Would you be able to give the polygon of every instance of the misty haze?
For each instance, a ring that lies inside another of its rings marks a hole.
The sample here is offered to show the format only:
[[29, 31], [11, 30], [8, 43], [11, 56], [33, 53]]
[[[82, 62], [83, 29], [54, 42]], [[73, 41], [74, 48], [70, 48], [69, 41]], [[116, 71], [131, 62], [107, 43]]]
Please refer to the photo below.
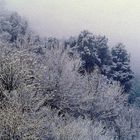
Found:
[[139, 61], [140, 57], [139, 53], [140, 35], [140, 0], [134, 0], [66, 0], [0, 0], [0, 140], [140, 140], [140, 71]]

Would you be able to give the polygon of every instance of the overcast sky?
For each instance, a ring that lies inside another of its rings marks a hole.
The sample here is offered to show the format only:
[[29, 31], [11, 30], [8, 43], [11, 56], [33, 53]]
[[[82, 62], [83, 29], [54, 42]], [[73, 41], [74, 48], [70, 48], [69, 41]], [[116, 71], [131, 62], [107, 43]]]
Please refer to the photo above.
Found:
[[112, 45], [118, 42], [123, 42], [127, 47], [127, 48], [132, 55], [133, 60], [135, 60], [135, 68], [139, 67], [140, 53], [140, 0], [6, 0], [8, 8], [19, 12], [20, 15], [24, 16], [28, 19], [30, 24], [36, 32], [44, 36], [53, 36], [61, 38], [66, 37], [73, 35], [77, 35], [81, 30], [87, 29], [92, 32], [96, 34], [106, 35], [109, 39], [111, 45]]

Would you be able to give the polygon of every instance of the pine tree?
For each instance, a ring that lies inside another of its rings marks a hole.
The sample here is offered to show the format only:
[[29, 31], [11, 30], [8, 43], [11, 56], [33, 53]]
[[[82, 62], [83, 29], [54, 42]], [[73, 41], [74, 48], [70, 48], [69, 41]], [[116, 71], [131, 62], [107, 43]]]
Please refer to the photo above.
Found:
[[89, 31], [83, 30], [79, 35], [77, 39], [71, 37], [67, 43], [65, 44], [69, 44], [71, 48], [75, 51], [76, 50], [80, 55], [82, 61], [82, 65], [80, 69], [80, 72], [83, 73], [87, 72], [88, 73], [92, 73], [95, 67], [98, 66], [102, 74], [103, 72], [103, 74], [107, 73], [107, 66], [109, 65], [110, 61], [110, 55], [109, 48], [107, 44], [108, 43], [108, 39], [104, 36], [96, 36], [89, 32]]
[[121, 83], [121, 86], [122, 84], [127, 92], [129, 90], [131, 86], [131, 82], [130, 81], [133, 77], [133, 73], [130, 66], [130, 56], [127, 52], [124, 45], [121, 43], [118, 44], [114, 47], [113, 47], [111, 51], [112, 57], [112, 62], [110, 76], [111, 76], [113, 80], [118, 81]]

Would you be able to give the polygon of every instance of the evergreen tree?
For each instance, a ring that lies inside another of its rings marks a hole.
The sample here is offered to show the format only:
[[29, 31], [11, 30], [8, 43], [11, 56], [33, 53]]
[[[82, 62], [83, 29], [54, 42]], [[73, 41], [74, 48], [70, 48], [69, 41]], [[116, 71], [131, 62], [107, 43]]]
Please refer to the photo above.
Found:
[[112, 62], [110, 76], [111, 76], [113, 80], [118, 81], [121, 83], [121, 86], [122, 84], [127, 92], [129, 90], [131, 86], [131, 82], [130, 81], [133, 77], [133, 73], [130, 66], [130, 56], [127, 52], [124, 45], [121, 43], [118, 44], [114, 47], [113, 47], [111, 51], [112, 57]]
[[107, 68], [110, 62], [110, 54], [109, 49], [107, 43], [108, 43], [108, 39], [104, 36], [96, 36], [91, 33], [90, 32], [85, 30], [80, 33], [77, 39], [71, 37], [67, 43], [65, 45], [69, 44], [69, 45], [72, 49], [77, 51], [80, 55], [82, 61], [82, 65], [80, 69], [81, 74], [82, 73], [86, 73], [84, 72], [90, 73], [94, 71], [95, 66], [98, 66], [102, 74], [103, 72], [103, 74], [107, 73]]
[[24, 36], [26, 34], [28, 26], [27, 22], [20, 17], [17, 13], [11, 13], [7, 14], [1, 14], [0, 17], [0, 39], [5, 42], [13, 43], [21, 39], [23, 35]]

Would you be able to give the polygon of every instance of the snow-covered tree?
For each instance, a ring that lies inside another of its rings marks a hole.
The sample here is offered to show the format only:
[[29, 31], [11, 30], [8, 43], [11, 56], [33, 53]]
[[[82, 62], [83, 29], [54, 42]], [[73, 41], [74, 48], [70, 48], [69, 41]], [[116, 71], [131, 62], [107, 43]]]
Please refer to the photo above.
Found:
[[124, 87], [127, 92], [129, 90], [131, 86], [130, 87], [131, 83], [130, 81], [133, 77], [133, 73], [131, 69], [130, 62], [130, 56], [127, 52], [124, 45], [120, 43], [119, 44], [112, 48], [111, 52], [112, 56], [112, 62], [110, 75], [113, 79], [114, 80], [119, 81]]
[[27, 22], [20, 17], [17, 13], [11, 13], [13, 14], [1, 15], [0, 22], [0, 29], [1, 39], [4, 41], [10, 41], [8, 42], [12, 43], [19, 40], [20, 38], [21, 40], [21, 37], [25, 35], [28, 27]]
[[[69, 51], [62, 46], [49, 48], [44, 49], [45, 53], [44, 55], [35, 53], [34, 51], [30, 51], [32, 46], [28, 48], [21, 47], [9, 52], [9, 56], [5, 55], [5, 48], [1, 48], [1, 68], [0, 66], [1, 81], [5, 80], [13, 88], [6, 88], [3, 83], [1, 90], [5, 98], [0, 101], [1, 105], [0, 124], [0, 133], [1, 139], [8, 138], [31, 139], [54, 139], [58, 140], [65, 139], [71, 140], [75, 139], [80, 140], [88, 139], [90, 140], [95, 139], [99, 140], [106, 139], [108, 140], [112, 138], [117, 139], [125, 137], [127, 139], [135, 134], [135, 139], [139, 135], [137, 122], [140, 120], [134, 118], [139, 114], [134, 111], [137, 115], [132, 116], [134, 125], [133, 129], [134, 133], [127, 138], [129, 123], [121, 124], [121, 118], [125, 118], [124, 123], [129, 116], [129, 112], [125, 106], [127, 106], [127, 95], [123, 94], [123, 90], [118, 83], [110, 81], [101, 74], [97, 67], [92, 74], [85, 74], [84, 76], [78, 73], [78, 70], [80, 66], [80, 60], [78, 56], [69, 57]], [[125, 109], [125, 114], [122, 113]], [[127, 120], [131, 122], [131, 119]], [[123, 135], [124, 131], [126, 135]], [[136, 129], [134, 129], [136, 125]]]
[[[87, 31], [81, 32], [78, 38], [72, 38], [63, 44], [58, 40], [54, 38], [49, 38], [44, 40], [30, 32], [29, 33], [24, 25], [26, 33], [22, 31], [22, 19], [16, 14], [9, 14], [1, 16], [0, 23], [0, 95], [0, 139], [5, 140], [11, 139], [15, 140], [36, 140], [34, 139], [49, 140], [138, 140], [140, 135], [140, 128], [139, 109], [127, 103], [128, 98], [128, 94], [123, 94], [124, 90], [121, 84], [125, 85], [122, 81], [129, 81], [131, 73], [129, 56], [121, 44], [114, 48], [110, 51], [108, 47], [106, 37], [99, 36], [95, 36]], [[5, 33], [9, 36], [4, 42], [3, 38]], [[79, 73], [80, 69], [84, 74]], [[1, 23], [6, 22], [6, 24]]]
[[123, 44], [120, 43], [111, 49], [109, 49], [108, 44], [108, 39], [104, 36], [96, 36], [91, 33], [87, 31], [82, 31], [77, 38], [72, 37], [67, 41], [65, 42], [65, 46], [69, 46], [73, 51], [74, 52], [72, 53], [77, 52], [80, 54], [81, 62], [82, 62], [81, 66], [79, 70], [81, 73], [85, 73], [86, 72], [91, 73], [94, 71], [95, 67], [98, 67], [100, 71], [100, 73], [108, 77], [108, 79], [112, 79], [116, 81], [119, 81], [121, 84], [126, 90], [127, 92], [131, 87], [131, 83], [130, 81], [133, 77], [133, 73], [131, 69], [130, 62], [130, 56], [127, 52]]
[[82, 62], [82, 65], [80, 71], [83, 72], [85, 72], [84, 71], [89, 73], [93, 72], [93, 71], [95, 67], [96, 66], [100, 67], [101, 72], [103, 73], [107, 73], [106, 68], [110, 62], [110, 54], [109, 49], [107, 43], [108, 41], [106, 37], [104, 36], [96, 36], [91, 33], [90, 32], [85, 30], [80, 33], [77, 39], [75, 39], [71, 37], [67, 43], [66, 41], [66, 45], [68, 44], [74, 50], [80, 53], [81, 58]]

